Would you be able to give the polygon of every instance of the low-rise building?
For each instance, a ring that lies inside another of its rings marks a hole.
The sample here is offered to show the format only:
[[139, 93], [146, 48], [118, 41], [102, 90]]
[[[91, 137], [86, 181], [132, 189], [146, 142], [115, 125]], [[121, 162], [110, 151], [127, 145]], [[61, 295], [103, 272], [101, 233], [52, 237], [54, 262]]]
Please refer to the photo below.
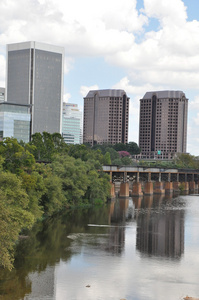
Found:
[[62, 135], [66, 144], [81, 144], [82, 142], [82, 113], [79, 108], [77, 104], [67, 103], [64, 102], [63, 105], [62, 125]]
[[30, 141], [30, 126], [31, 122], [30, 107], [29, 105], [23, 105], [15, 104], [7, 102], [0, 102], [0, 139], [2, 139], [6, 137], [13, 137], [20, 141], [26, 142], [26, 143]]

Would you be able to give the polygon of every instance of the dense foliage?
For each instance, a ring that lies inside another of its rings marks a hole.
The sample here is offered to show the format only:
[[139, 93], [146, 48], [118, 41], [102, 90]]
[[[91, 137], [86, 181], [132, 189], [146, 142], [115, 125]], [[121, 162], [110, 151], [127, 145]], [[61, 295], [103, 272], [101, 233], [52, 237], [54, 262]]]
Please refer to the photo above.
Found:
[[103, 155], [100, 150], [93, 150], [83, 145], [66, 145], [63, 140], [60, 134], [50, 134], [45, 132], [42, 134], [38, 133], [34, 134], [30, 143], [26, 144], [22, 142], [18, 143], [16, 139], [10, 138], [5, 138], [0, 143], [0, 250], [0, 266], [10, 269], [12, 268], [14, 248], [19, 235], [26, 228], [30, 228], [37, 220], [46, 216], [50, 216], [59, 211], [71, 206], [78, 206], [83, 204], [104, 203], [109, 196], [110, 190], [109, 176], [102, 171], [102, 165], [106, 163], [110, 162], [110, 154]]
[[135, 142], [129, 142], [128, 144], [124, 144], [120, 143], [114, 145], [110, 144], [96, 145], [93, 146], [93, 149], [97, 149], [99, 150], [105, 155], [110, 158], [105, 164], [109, 164], [121, 166], [122, 165], [133, 165], [133, 162], [131, 158], [129, 157], [132, 155], [138, 154], [142, 151], [141, 150]]
[[138, 165], [141, 166], [158, 167], [165, 168], [169, 168], [188, 169], [199, 169], [199, 157], [191, 155], [187, 153], [178, 153], [174, 159], [170, 161], [163, 161], [159, 160], [149, 161], [141, 160]]

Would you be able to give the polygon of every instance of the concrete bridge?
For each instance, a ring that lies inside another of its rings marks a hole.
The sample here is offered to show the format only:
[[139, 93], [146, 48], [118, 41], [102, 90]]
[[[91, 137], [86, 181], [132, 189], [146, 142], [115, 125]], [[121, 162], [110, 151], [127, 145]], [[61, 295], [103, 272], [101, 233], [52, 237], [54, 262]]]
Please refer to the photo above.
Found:
[[145, 167], [123, 166], [108, 165], [103, 167], [103, 171], [110, 175], [111, 189], [111, 197], [115, 197], [116, 186], [119, 186], [119, 195], [122, 197], [128, 197], [129, 195], [136, 196], [159, 194], [171, 193], [176, 192], [185, 191], [198, 192], [199, 170], [167, 168]]

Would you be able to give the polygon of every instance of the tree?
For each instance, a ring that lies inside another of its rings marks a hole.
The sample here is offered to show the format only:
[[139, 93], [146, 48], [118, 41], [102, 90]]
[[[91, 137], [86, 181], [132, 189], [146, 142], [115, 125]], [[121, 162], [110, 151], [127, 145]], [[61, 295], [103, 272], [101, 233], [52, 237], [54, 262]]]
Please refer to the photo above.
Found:
[[132, 165], [132, 160], [127, 156], [124, 157], [120, 160], [122, 161], [122, 165]]
[[120, 158], [125, 157], [129, 157], [130, 155], [130, 153], [126, 151], [118, 151]]
[[31, 167], [35, 164], [35, 160], [33, 156], [29, 151], [25, 149], [18, 143], [16, 139], [12, 138], [4, 138], [0, 143], [0, 154], [3, 158], [4, 160], [2, 165], [3, 165], [4, 170], [7, 170], [13, 173], [19, 173], [24, 169], [31, 169]]
[[88, 174], [89, 180], [89, 185], [85, 197], [89, 199], [89, 202], [94, 203], [96, 203], [105, 202], [110, 195], [110, 179], [108, 174], [101, 174], [95, 170], [90, 170]]
[[104, 156], [104, 160], [103, 164], [106, 165], [111, 165], [111, 160], [110, 153], [108, 152], [106, 152]]
[[65, 203], [67, 202], [66, 201], [70, 204], [74, 205], [82, 202], [82, 197], [84, 196], [87, 189], [88, 184], [87, 167], [85, 163], [79, 159], [74, 159], [74, 158], [67, 155], [58, 155], [60, 156], [56, 156], [52, 164], [53, 175], [54, 174], [60, 178], [62, 182], [62, 188], [63, 194], [65, 198]]
[[44, 213], [48, 216], [50, 216], [59, 211], [65, 206], [66, 208], [67, 204], [67, 200], [64, 196], [62, 189], [62, 180], [56, 175], [51, 174], [51, 175], [44, 179], [45, 191], [46, 192], [42, 195], [40, 203], [44, 209]]
[[34, 217], [28, 210], [29, 198], [25, 191], [23, 190], [21, 182], [16, 175], [8, 172], [1, 172], [0, 175], [0, 250], [0, 265], [6, 268], [10, 269], [13, 267], [14, 253], [15, 242], [17, 241], [19, 234], [23, 228], [30, 228], [34, 221]]
[[119, 159], [119, 153], [114, 149], [110, 147], [108, 147], [105, 149], [107, 150], [105, 151], [110, 153], [111, 162], [113, 163], [114, 160]]
[[115, 159], [112, 161], [113, 166], [114, 165], [116, 165], [121, 166], [122, 164], [122, 160], [119, 158]]
[[69, 147], [64, 141], [63, 137], [59, 133], [55, 133], [51, 134], [47, 132], [43, 132], [42, 134], [40, 133], [36, 133], [32, 135], [30, 144], [28, 145], [35, 146], [33, 147], [31, 152], [34, 156], [36, 160], [43, 161], [51, 162], [55, 154], [63, 152], [67, 153], [69, 149]]
[[122, 143], [118, 143], [114, 145], [113, 144], [113, 148], [117, 151], [129, 151], [127, 149], [127, 145]]
[[127, 145], [127, 151], [132, 155], [140, 154], [141, 150], [135, 142], [129, 142]]
[[175, 159], [175, 163], [178, 168], [197, 168], [198, 166], [198, 160], [195, 159], [195, 157], [189, 154], [185, 153], [180, 153], [180, 155], [179, 153]]

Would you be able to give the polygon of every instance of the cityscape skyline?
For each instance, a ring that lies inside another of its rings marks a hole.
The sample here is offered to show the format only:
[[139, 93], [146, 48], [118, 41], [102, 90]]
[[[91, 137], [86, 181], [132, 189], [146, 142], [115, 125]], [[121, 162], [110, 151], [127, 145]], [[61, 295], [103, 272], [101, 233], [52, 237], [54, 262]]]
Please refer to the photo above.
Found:
[[40, 0], [36, 2], [31, 0], [15, 2], [11, 0], [5, 3], [0, 3], [1, 14], [0, 19], [0, 87], [5, 87], [6, 51], [6, 44], [33, 40], [65, 47], [64, 101], [76, 103], [83, 112], [83, 99], [90, 89], [124, 89], [130, 99], [129, 124], [129, 140], [138, 143], [139, 125], [139, 101], [147, 91], [166, 90], [183, 90], [189, 100], [188, 118], [187, 151], [194, 155], [199, 155], [199, 139], [198, 135], [199, 125], [199, 59], [198, 48], [199, 18], [197, 14], [199, 3], [195, 0], [170, 0], [166, 1], [148, 0], [139, 1], [127, 0], [122, 2], [118, 0], [114, 1], [96, 3], [86, 0], [83, 3], [79, 0], [68, 3], [62, 0]]

